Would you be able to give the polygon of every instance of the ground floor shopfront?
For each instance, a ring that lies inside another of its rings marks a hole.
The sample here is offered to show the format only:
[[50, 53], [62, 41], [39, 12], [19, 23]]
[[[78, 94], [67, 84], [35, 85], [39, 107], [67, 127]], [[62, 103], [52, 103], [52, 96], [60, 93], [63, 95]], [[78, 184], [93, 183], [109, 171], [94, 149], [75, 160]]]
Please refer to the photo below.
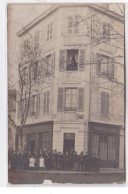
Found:
[[[34, 151], [38, 152], [46, 150], [50, 150], [52, 149], [52, 145], [53, 129], [53, 123], [51, 120], [50, 122], [36, 123], [37, 124], [26, 125], [22, 130], [22, 150], [30, 152], [30, 153], [34, 153]], [[19, 146], [21, 137], [19, 127], [17, 130], [16, 140], [17, 138], [16, 144], [16, 148], [19, 149], [20, 145]]]
[[[93, 123], [89, 123], [89, 138], [88, 145], [89, 143], [88, 149], [89, 153], [101, 158], [101, 167], [110, 167], [114, 168], [119, 167], [119, 163], [120, 161], [119, 157], [120, 135], [120, 126], [111, 125], [105, 124], [95, 123], [91, 122]], [[122, 152], [124, 151], [123, 149]]]
[[[91, 122], [89, 123], [81, 122], [77, 123], [65, 123], [59, 123], [50, 121], [50, 122], [41, 123], [30, 125], [25, 126], [22, 133], [22, 149], [33, 153], [35, 149], [38, 152], [46, 150], [55, 150], [63, 152], [77, 151], [78, 155], [82, 150], [86, 154], [87, 152], [92, 155], [94, 155], [101, 158], [101, 167], [107, 168], [115, 168], [119, 167], [124, 168], [124, 133], [122, 136], [120, 126], [96, 123]], [[17, 129], [17, 149], [18, 145], [19, 133]]]

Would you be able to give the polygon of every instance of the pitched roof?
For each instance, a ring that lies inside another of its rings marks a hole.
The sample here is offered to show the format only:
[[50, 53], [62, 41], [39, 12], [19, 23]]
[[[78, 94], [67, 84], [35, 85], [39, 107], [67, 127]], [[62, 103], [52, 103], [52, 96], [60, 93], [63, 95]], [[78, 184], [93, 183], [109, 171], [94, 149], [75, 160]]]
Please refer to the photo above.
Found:
[[75, 3], [70, 4], [68, 3], [62, 3], [64, 4], [60, 3], [62, 4], [55, 4], [50, 8], [44, 12], [39, 16], [37, 17], [21, 29], [17, 34], [19, 37], [26, 33], [27, 32], [32, 28], [43, 20], [50, 15], [59, 9], [59, 8], [64, 7], [82, 7], [84, 6], [89, 7], [98, 11], [105, 15], [106, 15], [115, 19], [121, 22], [124, 22], [124, 17], [122, 15], [115, 13], [115, 12], [98, 5], [99, 4], [87, 4], [79, 3], [81, 4]]

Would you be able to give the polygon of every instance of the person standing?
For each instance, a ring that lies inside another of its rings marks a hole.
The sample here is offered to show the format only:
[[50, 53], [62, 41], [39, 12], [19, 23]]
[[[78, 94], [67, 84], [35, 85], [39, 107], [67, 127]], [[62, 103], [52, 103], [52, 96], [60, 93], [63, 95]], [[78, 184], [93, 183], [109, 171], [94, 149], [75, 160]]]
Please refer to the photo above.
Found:
[[39, 169], [44, 170], [45, 166], [45, 164], [43, 156], [41, 155], [39, 159]]
[[32, 155], [29, 159], [29, 168], [32, 170], [34, 170], [35, 166], [35, 159]]

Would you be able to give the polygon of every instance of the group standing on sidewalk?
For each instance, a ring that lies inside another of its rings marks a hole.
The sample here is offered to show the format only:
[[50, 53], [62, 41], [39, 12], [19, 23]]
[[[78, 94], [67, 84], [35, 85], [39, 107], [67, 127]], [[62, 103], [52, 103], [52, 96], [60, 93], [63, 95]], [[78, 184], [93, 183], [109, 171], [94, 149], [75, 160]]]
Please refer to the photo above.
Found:
[[87, 154], [89, 153], [84, 154], [82, 150], [80, 154], [79, 153], [78, 155], [76, 151], [67, 152], [63, 153], [59, 151], [58, 153], [57, 150], [52, 150], [54, 151], [45, 151], [38, 153], [35, 151], [32, 153], [28, 152], [24, 152], [20, 151], [20, 152], [11, 151], [10, 150], [8, 159], [9, 161], [9, 168], [12, 170], [18, 170], [16, 169], [23, 170], [51, 170], [58, 171], [56, 170], [72, 171], [91, 172], [99, 172], [100, 170], [101, 159], [93, 154], [93, 155]]

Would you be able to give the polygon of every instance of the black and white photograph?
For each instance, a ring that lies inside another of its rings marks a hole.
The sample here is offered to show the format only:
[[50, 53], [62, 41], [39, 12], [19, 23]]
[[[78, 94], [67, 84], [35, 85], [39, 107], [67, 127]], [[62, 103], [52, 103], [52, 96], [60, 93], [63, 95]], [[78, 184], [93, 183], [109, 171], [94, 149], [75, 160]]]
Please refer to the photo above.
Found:
[[122, 184], [126, 181], [125, 146], [125, 4], [121, 3], [40, 3], [30, 4], [20, 3], [7, 5], [7, 61], [8, 65], [7, 69], [8, 73], [8, 185], [39, 184], [48, 185], [61, 184]]

